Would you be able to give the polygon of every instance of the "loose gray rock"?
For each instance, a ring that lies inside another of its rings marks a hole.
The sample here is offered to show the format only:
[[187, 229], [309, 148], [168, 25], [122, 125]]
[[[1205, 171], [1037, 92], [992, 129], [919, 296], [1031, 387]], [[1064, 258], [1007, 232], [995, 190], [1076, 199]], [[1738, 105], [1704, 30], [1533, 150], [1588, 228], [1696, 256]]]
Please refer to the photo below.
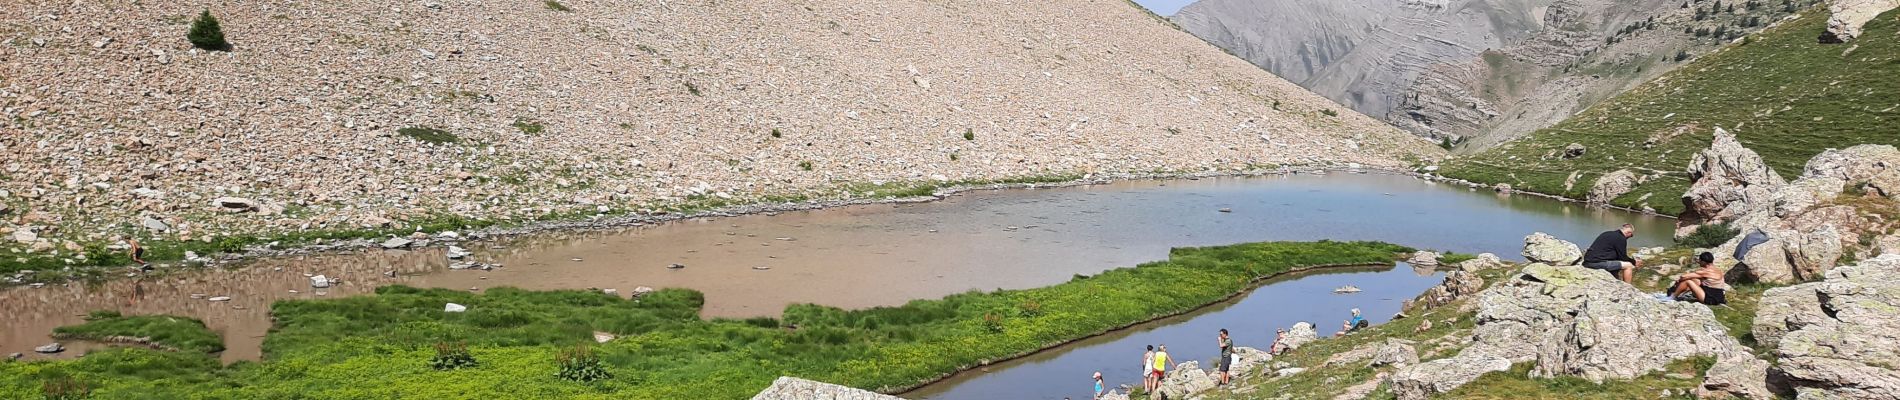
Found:
[[1440, 254], [1428, 251], [1417, 251], [1406, 261], [1407, 263], [1418, 266], [1434, 266], [1439, 265]]
[[1582, 156], [1586, 153], [1587, 149], [1583, 144], [1573, 142], [1567, 145], [1564, 149], [1562, 156], [1562, 158], [1569, 159], [1574, 159]]
[[221, 210], [229, 212], [254, 212], [259, 210], [259, 203], [252, 199], [237, 197], [220, 197], [213, 200], [213, 206]]
[[1785, 391], [1785, 382], [1770, 382], [1774, 377], [1769, 373], [1770, 363], [1747, 354], [1720, 357], [1713, 366], [1706, 371], [1704, 382], [1694, 391], [1699, 398], [1737, 398], [1755, 400], [1768, 400], [1777, 398], [1777, 394], [1771, 387]]
[[398, 238], [391, 238], [381, 243], [381, 247], [388, 249], [396, 249], [405, 248], [413, 244], [413, 241], [409, 239], [397, 237]]
[[49, 354], [63, 352], [64, 348], [61, 343], [53, 343], [33, 348], [36, 353]]
[[141, 217], [140, 224], [147, 229], [154, 232], [166, 232], [170, 231], [171, 227], [163, 221], [149, 217]]

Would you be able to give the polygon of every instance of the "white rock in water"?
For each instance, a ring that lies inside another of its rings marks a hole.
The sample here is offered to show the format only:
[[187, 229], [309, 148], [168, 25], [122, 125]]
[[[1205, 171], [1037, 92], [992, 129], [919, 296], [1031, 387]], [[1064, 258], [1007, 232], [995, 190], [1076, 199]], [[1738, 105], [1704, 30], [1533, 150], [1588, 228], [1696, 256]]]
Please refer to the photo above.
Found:
[[446, 312], [465, 312], [467, 309], [467, 307], [459, 304], [453, 303], [446, 303], [444, 310]]
[[1335, 289], [1333, 292], [1336, 293], [1357, 293], [1363, 291], [1358, 287], [1351, 285], [1347, 285]]
[[47, 353], [45, 354], [58, 353], [64, 351], [63, 346], [59, 343], [53, 343], [36, 347], [35, 346], [34, 351], [40, 353]]
[[317, 275], [310, 278], [312, 288], [329, 288], [334, 282], [330, 280], [327, 276], [321, 275]]

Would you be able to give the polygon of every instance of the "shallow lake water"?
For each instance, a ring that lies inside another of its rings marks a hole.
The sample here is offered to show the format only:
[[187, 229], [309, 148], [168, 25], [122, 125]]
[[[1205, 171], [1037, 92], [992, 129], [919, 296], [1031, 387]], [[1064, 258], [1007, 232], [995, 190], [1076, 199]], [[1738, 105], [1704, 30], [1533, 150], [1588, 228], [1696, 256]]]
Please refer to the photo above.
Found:
[[[1218, 330], [1227, 328], [1235, 346], [1268, 349], [1278, 330], [1302, 321], [1314, 323], [1321, 336], [1335, 335], [1352, 308], [1360, 308], [1363, 316], [1373, 324], [1387, 322], [1399, 309], [1400, 304], [1442, 281], [1444, 275], [1428, 268], [1418, 269], [1402, 263], [1395, 267], [1353, 267], [1304, 272], [1272, 279], [1243, 296], [1179, 316], [1159, 320], [1072, 343], [1059, 348], [965, 372], [902, 395], [906, 399], [927, 400], [1000, 399], [1089, 399], [1094, 371], [1103, 373], [1106, 387], [1141, 386], [1141, 364], [1146, 345], [1164, 345], [1176, 362], [1199, 361], [1203, 369], [1210, 369], [1218, 358]], [[1344, 285], [1358, 285], [1364, 292], [1336, 295], [1332, 290]]]
[[[255, 359], [270, 324], [268, 307], [271, 301], [358, 295], [388, 284], [468, 289], [510, 286], [532, 289], [615, 288], [625, 293], [638, 286], [694, 288], [705, 293], [707, 317], [777, 316], [788, 303], [813, 303], [852, 308], [893, 305], [977, 289], [1028, 288], [1062, 283], [1071, 277], [1165, 258], [1170, 247], [1278, 240], [1379, 240], [1421, 248], [1471, 253], [1490, 252], [1515, 260], [1524, 235], [1538, 230], [1584, 244], [1597, 233], [1629, 222], [1640, 232], [1631, 245], [1666, 243], [1673, 221], [1533, 197], [1508, 196], [1394, 175], [1338, 174], [1124, 182], [1050, 189], [973, 191], [926, 203], [864, 205], [776, 214], [695, 219], [616, 230], [534, 235], [493, 243], [467, 243], [475, 260], [505, 265], [493, 271], [450, 270], [441, 249], [377, 250], [256, 260], [238, 268], [182, 273], [160, 278], [114, 280], [100, 285], [68, 284], [0, 291], [0, 313], [10, 320], [0, 331], [0, 352], [23, 352], [52, 341], [52, 328], [80, 322], [87, 311], [110, 308], [129, 314], [166, 313], [200, 318], [226, 338], [225, 361]], [[345, 282], [329, 289], [311, 289], [306, 274], [322, 274]], [[230, 301], [206, 300], [229, 295]]]

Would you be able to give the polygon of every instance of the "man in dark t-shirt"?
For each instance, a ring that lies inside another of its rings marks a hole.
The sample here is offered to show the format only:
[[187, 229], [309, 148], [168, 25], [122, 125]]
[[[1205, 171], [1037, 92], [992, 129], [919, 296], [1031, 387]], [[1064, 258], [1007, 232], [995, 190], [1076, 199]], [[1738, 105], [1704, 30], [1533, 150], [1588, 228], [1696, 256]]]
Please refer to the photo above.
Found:
[[1627, 239], [1634, 236], [1634, 227], [1629, 224], [1624, 224], [1618, 230], [1608, 231], [1599, 235], [1584, 253], [1582, 265], [1588, 268], [1605, 270], [1627, 283], [1632, 281], [1635, 268], [1640, 266], [1640, 262], [1630, 257], [1627, 247]]

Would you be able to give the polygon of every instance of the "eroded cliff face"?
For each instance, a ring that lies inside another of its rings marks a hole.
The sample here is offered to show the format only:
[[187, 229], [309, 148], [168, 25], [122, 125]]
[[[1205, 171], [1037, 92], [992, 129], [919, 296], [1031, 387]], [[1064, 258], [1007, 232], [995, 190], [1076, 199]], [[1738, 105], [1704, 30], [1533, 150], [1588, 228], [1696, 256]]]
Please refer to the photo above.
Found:
[[1770, 1], [1718, 3], [1712, 0], [1384, 0], [1341, 2], [1203, 0], [1184, 9], [1172, 19], [1187, 31], [1317, 93], [1416, 134], [1434, 139], [1473, 140], [1480, 147], [1505, 141], [1549, 125], [1679, 65], [1678, 54], [1690, 57], [1789, 14], [1789, 5]]

